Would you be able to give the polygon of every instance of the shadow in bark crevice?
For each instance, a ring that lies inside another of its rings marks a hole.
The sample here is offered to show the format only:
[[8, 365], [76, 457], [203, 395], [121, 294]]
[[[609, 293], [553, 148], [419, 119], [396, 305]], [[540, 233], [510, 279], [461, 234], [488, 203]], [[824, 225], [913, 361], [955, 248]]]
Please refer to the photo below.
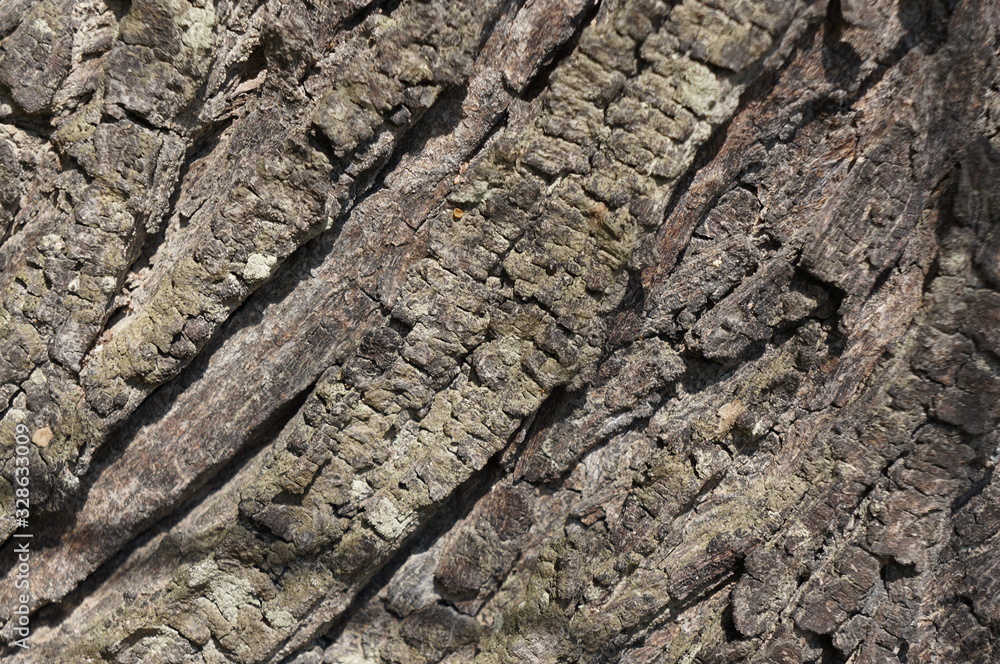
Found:
[[[208, 470], [200, 483], [192, 484], [186, 494], [176, 503], [149, 517], [147, 526], [136, 530], [132, 539], [78, 584], [58, 602], [39, 607], [32, 618], [33, 627], [55, 628], [126, 564], [133, 552], [147, 545], [160, 535], [167, 535], [143, 566], [156, 568], [159, 560], [164, 563], [175, 563], [178, 557], [182, 559], [199, 557], [201, 550], [185, 550], [174, 541], [170, 534], [174, 527], [188, 516], [191, 511], [222, 489], [276, 437], [298, 411], [314, 387], [313, 383], [282, 405], [264, 422], [248, 435], [246, 445], [231, 458], [220, 463], [216, 468]], [[35, 550], [44, 550], [45, 536], [52, 536], [51, 531], [40, 531]], [[65, 531], [71, 530], [75, 522], [67, 522]], [[100, 537], [102, 533], [95, 533], [94, 537]]]
[[561, 63], [575, 51], [585, 27], [591, 24], [597, 15], [601, 4], [601, 0], [591, 0], [590, 6], [585, 9], [571, 36], [553, 51], [548, 61], [541, 64], [533, 78], [527, 82], [520, 94], [521, 99], [529, 103], [535, 101], [544, 91], [548, 89], [551, 76]]
[[[262, 323], [269, 307], [281, 302], [313, 277], [313, 272], [331, 258], [343, 224], [337, 226], [303, 244], [286, 260], [278, 274], [258, 289], [236, 308], [202, 350], [172, 379], [153, 390], [133, 412], [109, 432], [107, 442], [94, 453], [90, 472], [84, 475], [72, 509], [64, 512], [36, 533], [36, 550], [54, 549], [65, 544], [63, 540], [79, 525], [80, 510], [106, 472], [116, 472], [116, 463], [125, 455], [131, 444], [149, 428], [161, 421], [177, 406], [179, 399], [207, 377], [214, 359], [245, 329], [254, 329]], [[199, 469], [191, 485], [181, 489], [177, 498], [169, 498], [164, 502], [151, 498], [151, 513], [130, 516], [138, 522], [103, 522], [98, 528], [103, 532], [73, 533], [76, 541], [106, 542], [121, 539], [99, 555], [97, 566], [114, 565], [111, 560], [121, 560], [140, 545], [153, 525], [164, 518], [172, 519], [175, 509], [185, 513], [210, 493], [204, 487], [229, 475], [224, 469], [241, 467], [250, 454], [268, 444], [284, 424], [293, 416], [331, 360], [298, 367], [300, 375], [290, 377], [284, 372], [287, 396], [267, 403], [272, 409], [251, 433], [238, 432], [227, 456]], [[345, 221], [357, 205], [374, 192], [379, 191], [388, 172], [396, 168], [403, 154], [422, 150], [430, 139], [439, 134], [452, 131], [459, 121], [466, 89], [460, 86], [439, 97], [428, 113], [428, 121], [416, 123], [369, 182], [369, 186], [352, 208], [340, 215], [341, 222]], [[266, 376], [248, 376], [248, 380], [257, 380], [267, 386]], [[202, 426], [226, 426], [219, 422], [201, 422]], [[335, 306], [335, 301], [323, 300], [329, 306]], [[318, 349], [318, 357], [323, 357], [324, 349]], [[322, 286], [318, 283], [313, 287], [319, 292]], [[298, 335], [304, 339], [308, 330]]]
[[[372, 573], [363, 587], [354, 597], [349, 605], [337, 619], [321, 630], [322, 634], [316, 635], [311, 643], [298, 652], [308, 650], [318, 644], [325, 646], [337, 641], [354, 616], [381, 591], [387, 586], [406, 561], [415, 555], [429, 551], [442, 537], [453, 531], [456, 525], [470, 514], [479, 501], [486, 497], [494, 485], [508, 474], [501, 459], [505, 452], [501, 451], [488, 461], [484, 468], [473, 475], [452, 492], [398, 549], [389, 558], [385, 563]], [[298, 653], [293, 653], [282, 660], [282, 664], [292, 664]], [[514, 439], [519, 437], [516, 431]]]

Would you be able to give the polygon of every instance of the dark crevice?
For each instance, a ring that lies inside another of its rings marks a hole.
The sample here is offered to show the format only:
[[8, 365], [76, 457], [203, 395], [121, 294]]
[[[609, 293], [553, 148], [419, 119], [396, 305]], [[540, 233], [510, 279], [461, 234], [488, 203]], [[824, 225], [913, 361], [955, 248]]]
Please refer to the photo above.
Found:
[[[714, 162], [729, 138], [729, 130], [734, 119], [738, 118], [753, 104], [769, 99], [780, 81], [786, 69], [785, 62], [779, 66], [761, 71], [752, 67], [742, 78], [749, 79], [746, 89], [741, 93], [736, 108], [727, 120], [714, 129], [712, 134], [698, 150], [694, 160], [678, 183], [670, 197], [663, 215], [664, 220], [670, 219], [680, 202], [684, 199], [697, 176], [709, 164]], [[823, 29], [822, 23], [818, 21], [800, 34], [791, 46], [786, 62], [797, 52], [807, 50], [819, 31]], [[779, 38], [771, 48], [776, 49], [781, 42]], [[760, 61], [764, 60], [766, 56], [761, 56]], [[679, 255], [675, 261], [681, 260]]]
[[672, 599], [663, 607], [652, 612], [651, 616], [637, 622], [615, 636], [584, 661], [594, 664], [603, 664], [611, 662], [628, 662], [627, 651], [641, 646], [645, 637], [652, 634], [667, 623], [676, 619], [690, 608], [702, 603], [713, 596], [732, 588], [744, 573], [742, 559], [737, 559], [735, 567], [707, 587], [691, 596], [680, 599]]
[[[187, 179], [188, 174], [193, 164], [210, 154], [217, 146], [223, 134], [233, 122], [232, 117], [209, 125], [193, 136], [185, 157], [180, 167], [173, 190], [168, 200], [167, 207], [157, 225], [156, 232], [151, 235], [146, 234], [142, 241], [136, 244], [137, 251], [128, 268], [122, 272], [116, 290], [120, 292], [130, 275], [134, 275], [151, 266], [155, 254], [165, 244], [168, 227]], [[124, 306], [107, 309], [99, 332], [95, 336], [83, 357], [87, 357], [99, 341], [102, 332], [111, 328], [129, 313]], [[178, 219], [182, 225], [186, 223], [187, 219]], [[146, 228], [151, 226], [147, 220]]]
[[897, 16], [906, 33], [906, 46], [908, 50], [917, 46], [922, 46], [929, 55], [933, 55], [944, 43], [948, 37], [951, 17], [958, 0], [901, 0], [897, 6]]
[[101, 123], [112, 123], [120, 119], [124, 119], [142, 128], [155, 133], [163, 132], [163, 129], [154, 125], [150, 120], [140, 113], [119, 104], [115, 107], [121, 114], [120, 118], [115, 117], [106, 113], [102, 114]]
[[531, 460], [538, 448], [546, 429], [553, 424], [572, 412], [583, 396], [579, 393], [570, 393], [565, 386], [557, 386], [547, 396], [530, 419], [525, 421], [514, 444], [505, 449], [501, 457], [501, 463], [506, 471], [516, 480], [522, 478], [528, 472]]
[[642, 279], [641, 270], [629, 269], [627, 273], [627, 281], [625, 293], [615, 310], [607, 315], [607, 337], [605, 341], [601, 362], [616, 350], [636, 341], [641, 337], [647, 296]]
[[[168, 412], [178, 397], [202, 378], [214, 355], [240, 330], [258, 324], [263, 318], [264, 310], [270, 305], [283, 299], [293, 291], [302, 280], [310, 278], [311, 272], [322, 264], [332, 247], [337, 234], [326, 234], [298, 248], [285, 263], [288, 267], [280, 272], [278, 277], [270, 281], [252, 294], [232, 312], [226, 322], [222, 324], [206, 345], [175, 377], [159, 386], [127, 417], [108, 434], [108, 443], [98, 448], [91, 463], [94, 470], [83, 478], [77, 504], [83, 504], [89, 491], [103, 471], [113, 466], [114, 461], [124, 452], [133, 436], [144, 427], [152, 425]], [[51, 529], [55, 535], [51, 541], [57, 541], [60, 534], [72, 527], [72, 522], [68, 523], [53, 523]], [[317, 367], [307, 379], [309, 386], [313, 384], [325, 367]], [[251, 444], [253, 433], [244, 440], [244, 447]], [[44, 537], [39, 537], [39, 549], [45, 546]], [[265, 426], [276, 415], [272, 414], [261, 426]], [[294, 396], [290, 402], [297, 402]]]
[[55, 129], [52, 124], [52, 117], [44, 113], [29, 113], [15, 101], [9, 88], [0, 82], [0, 98], [3, 102], [11, 107], [11, 115], [1, 120], [0, 124], [10, 124], [36, 137], [49, 141]]
[[693, 512], [703, 499], [718, 487], [728, 474], [729, 470], [726, 468], [717, 471], [707, 478], [702, 484], [694, 495], [678, 507], [673, 520], [676, 522]]
[[115, 16], [117, 21], [121, 21], [131, 10], [132, 3], [131, 0], [104, 0], [105, 4], [112, 12]]
[[[673, 216], [679, 205], [686, 197], [696, 179], [710, 163], [714, 163], [729, 139], [729, 130], [734, 120], [742, 115], [751, 104], [767, 99], [778, 84], [784, 71], [782, 66], [764, 73], [747, 86], [740, 96], [737, 107], [727, 120], [716, 127], [706, 141], [700, 146], [694, 159], [675, 187], [665, 207], [662, 226]], [[719, 189], [713, 197], [703, 205], [699, 206], [702, 212], [691, 225], [690, 234], [726, 192]], [[805, 49], [819, 27], [814, 27], [805, 32], [797, 41], [793, 50]], [[679, 251], [668, 271], [673, 271], [683, 258], [684, 252]], [[687, 246], [686, 240], [682, 245]]]
[[397, 11], [401, 4], [402, 0], [385, 0], [379, 9], [379, 13], [385, 16], [390, 16]]
[[[440, 93], [432, 105], [423, 113], [415, 116], [407, 127], [400, 132], [392, 149], [355, 180], [348, 200], [339, 216], [344, 221], [353, 210], [361, 205], [373, 195], [382, 190], [386, 177], [395, 170], [406, 154], [419, 154], [430, 140], [453, 131], [461, 120], [463, 104], [468, 91], [465, 84], [446, 89]], [[314, 131], [310, 138], [311, 143], [329, 158], [334, 147]], [[331, 163], [335, 164], [346, 160], [333, 154]], [[354, 150], [354, 154], [364, 153], [366, 144]], [[372, 144], [379, 138], [377, 133], [368, 143]]]
[[521, 98], [529, 103], [535, 100], [549, 87], [549, 82], [553, 73], [564, 60], [576, 50], [583, 31], [596, 17], [601, 5], [601, 0], [591, 0], [591, 4], [582, 14], [572, 35], [550, 55], [548, 61], [541, 63], [535, 75], [526, 85], [521, 94]]
[[334, 145], [324, 133], [314, 126], [306, 133], [306, 138], [308, 146], [326, 157], [331, 166], [339, 163], [342, 158], [336, 154], [336, 149]]
[[259, 74], [264, 70], [267, 64], [266, 49], [266, 43], [258, 43], [245, 60], [235, 66], [230, 73], [231, 78], [235, 77], [242, 81], [248, 81], [256, 79]]
[[954, 500], [951, 506], [951, 515], [954, 515], [978, 496], [992, 483], [995, 469], [994, 466], [988, 466], [985, 471], [981, 479], [977, 481], [965, 492], [957, 496]]
[[481, 53], [489, 40], [496, 30], [504, 21], [508, 17], [513, 18], [524, 4], [526, 0], [504, 0], [500, 7], [495, 11], [495, 18], [491, 21], [487, 22], [480, 36], [478, 44], [475, 50], [476, 53]]
[[845, 661], [834, 645], [832, 635], [826, 634], [812, 634], [806, 642], [817, 648], [821, 651], [820, 659], [818, 660], [819, 664], [841, 664]]
[[[506, 473], [501, 462], [502, 452], [497, 454], [480, 470], [460, 485], [444, 500], [427, 514], [424, 523], [398, 547], [382, 565], [369, 577], [364, 586], [354, 597], [350, 604], [334, 622], [325, 628], [322, 638], [326, 643], [335, 643], [354, 616], [381, 591], [386, 587], [407, 560], [416, 555], [430, 550], [440, 538], [453, 531], [458, 523], [467, 517], [481, 500], [488, 495], [491, 489]], [[294, 660], [294, 654], [283, 660], [286, 664]]]
[[826, 28], [823, 37], [822, 59], [824, 74], [829, 82], [834, 83], [842, 81], [856, 81], [863, 62], [853, 46], [842, 37], [849, 24], [844, 17], [840, 0], [831, 0], [827, 12]]
[[[160, 420], [171, 408], [177, 397], [203, 376], [212, 357], [236, 332], [261, 321], [266, 306], [284, 298], [304, 279], [310, 278], [312, 270], [326, 259], [339, 235], [335, 233], [325, 233], [300, 247], [286, 261], [278, 279], [268, 282], [231, 313], [228, 319], [193, 361], [171, 380], [161, 385], [148, 396], [139, 407], [110, 433], [108, 443], [98, 449], [92, 461], [93, 471], [86, 476], [76, 497], [79, 505], [83, 503], [94, 485], [125, 451], [136, 432]], [[457, 88], [438, 98], [414, 133], [400, 142], [395, 153], [384, 164], [363, 196], [355, 202], [355, 206], [378, 189], [386, 174], [399, 163], [402, 154], [421, 150], [431, 137], [452, 130], [459, 119], [465, 88]], [[304, 400], [310, 389], [310, 385], [268, 417], [258, 429], [242, 442], [242, 451], [231, 461], [204, 471], [201, 478], [185, 491], [186, 507], [175, 511], [179, 519], [206, 494], [204, 486], [214, 478], [230, 476], [234, 472], [292, 416]], [[36, 550], [51, 547], [74, 526], [78, 507], [36, 535]], [[97, 588], [127, 556], [120, 547], [118, 554], [77, 587]], [[212, 149], [228, 125], [221, 123], [204, 135], [192, 149], [187, 166], [201, 154]], [[123, 545], [125, 551], [132, 551], [153, 536], [149, 531], [150, 525], [173, 508], [167, 505], [132, 532], [146, 533]], [[318, 367], [314, 375], [319, 376], [323, 367]], [[340, 219], [345, 219], [350, 212], [344, 212]], [[81, 599], [80, 591], [73, 591]]]
[[355, 13], [347, 17], [341, 24], [339, 31], [349, 33], [353, 31], [360, 26], [372, 16], [377, 13], [387, 16], [391, 15], [397, 10], [401, 3], [401, 0], [384, 0], [372, 2], [363, 7]]
[[883, 563], [880, 574], [883, 585], [887, 588], [891, 584], [896, 582], [915, 578], [919, 576], [916, 565], [911, 563], [900, 563], [894, 560], [883, 561]]
[[[167, 534], [167, 538], [160, 544], [159, 552], [170, 549], [170, 555], [198, 555], [198, 551], [178, 551], [168, 534], [196, 508], [221, 490], [257, 455], [277, 436], [299, 410], [314, 387], [315, 381], [278, 407], [271, 415], [248, 434], [241, 449], [232, 457], [204, 470], [200, 478], [191, 484], [175, 504], [164, 506], [149, 516], [144, 524], [132, 529], [133, 537], [121, 546], [117, 552], [84, 579], [69, 593], [55, 604], [42, 606], [32, 620], [33, 627], [56, 627], [69, 615], [102, 586], [127, 562], [130, 555], [161, 535]], [[84, 478], [88, 489], [107, 467], [111, 467], [113, 459], [105, 458], [110, 454], [119, 454], [127, 448], [128, 441], [105, 445], [99, 452], [104, 467]], [[41, 550], [59, 542], [62, 532], [72, 529], [73, 521], [63, 522], [62, 528], [48, 528], [36, 533], [35, 548]], [[147, 401], [155, 401], [156, 392]]]

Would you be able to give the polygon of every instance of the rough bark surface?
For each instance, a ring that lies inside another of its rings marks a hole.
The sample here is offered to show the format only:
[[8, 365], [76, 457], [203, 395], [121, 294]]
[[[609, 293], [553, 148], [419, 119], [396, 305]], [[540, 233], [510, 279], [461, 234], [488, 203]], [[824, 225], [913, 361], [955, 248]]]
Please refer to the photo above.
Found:
[[[0, 453], [0, 622], [6, 662], [26, 663], [357, 664], [1000, 662], [1000, 312], [1000, 2], [932, 0], [9, 0], [0, 4]], [[17, 533], [31, 532], [30, 649], [18, 645]], [[17, 427], [30, 431], [31, 525], [15, 521]]]

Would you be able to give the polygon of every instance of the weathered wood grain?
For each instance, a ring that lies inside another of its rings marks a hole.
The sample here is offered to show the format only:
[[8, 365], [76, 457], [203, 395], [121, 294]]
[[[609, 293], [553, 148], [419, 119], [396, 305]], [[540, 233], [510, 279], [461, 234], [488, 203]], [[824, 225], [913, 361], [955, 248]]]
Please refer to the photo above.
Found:
[[[361, 663], [500, 662], [993, 662], [998, 656], [996, 464], [1000, 455], [1000, 58], [1000, 4], [959, 1], [592, 0], [336, 2], [157, 0], [24, 0], [0, 6], [0, 534], [0, 634], [11, 662]], [[31, 443], [31, 595], [25, 603], [16, 584], [16, 426], [51, 430]], [[31, 609], [31, 649], [17, 647], [17, 608]]]

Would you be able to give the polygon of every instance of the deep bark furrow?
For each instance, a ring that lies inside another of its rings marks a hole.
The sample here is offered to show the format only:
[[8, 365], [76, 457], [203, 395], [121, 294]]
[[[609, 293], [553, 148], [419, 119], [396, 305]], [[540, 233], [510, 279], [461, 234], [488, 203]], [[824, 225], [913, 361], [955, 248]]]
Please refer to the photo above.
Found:
[[[997, 2], [699, 0], [355, 1], [43, 0], [0, 7], [0, 434], [5, 438], [0, 535], [15, 534], [15, 427], [28, 426], [33, 535], [31, 597], [20, 598], [14, 539], [1, 549], [0, 632], [13, 662], [376, 664], [618, 662], [991, 662], [999, 653], [996, 560], [1000, 294], [1000, 101]], [[31, 609], [32, 649], [17, 645], [19, 606]]]

